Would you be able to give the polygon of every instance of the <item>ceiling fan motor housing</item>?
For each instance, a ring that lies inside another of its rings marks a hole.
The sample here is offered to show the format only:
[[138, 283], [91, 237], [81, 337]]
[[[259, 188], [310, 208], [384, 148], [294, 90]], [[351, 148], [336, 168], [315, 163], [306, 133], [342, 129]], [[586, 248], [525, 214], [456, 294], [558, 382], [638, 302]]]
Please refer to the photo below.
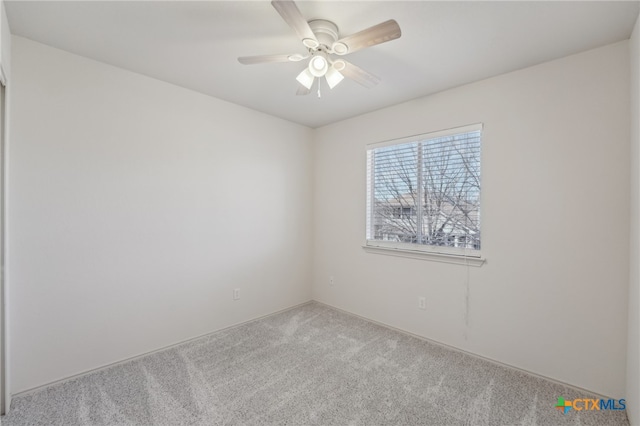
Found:
[[321, 46], [325, 47], [325, 49], [331, 49], [332, 45], [337, 41], [339, 36], [338, 32], [338, 28], [333, 22], [320, 19], [308, 21], [309, 25], [316, 37]]

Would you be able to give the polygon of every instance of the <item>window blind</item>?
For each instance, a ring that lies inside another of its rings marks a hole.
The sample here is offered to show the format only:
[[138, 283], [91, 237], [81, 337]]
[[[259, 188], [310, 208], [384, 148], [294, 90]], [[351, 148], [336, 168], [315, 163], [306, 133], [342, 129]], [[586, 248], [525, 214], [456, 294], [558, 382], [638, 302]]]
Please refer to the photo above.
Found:
[[367, 242], [381, 241], [416, 245], [478, 250], [481, 244], [480, 221], [480, 172], [481, 128], [475, 128], [413, 137], [394, 144], [387, 142], [367, 150]]

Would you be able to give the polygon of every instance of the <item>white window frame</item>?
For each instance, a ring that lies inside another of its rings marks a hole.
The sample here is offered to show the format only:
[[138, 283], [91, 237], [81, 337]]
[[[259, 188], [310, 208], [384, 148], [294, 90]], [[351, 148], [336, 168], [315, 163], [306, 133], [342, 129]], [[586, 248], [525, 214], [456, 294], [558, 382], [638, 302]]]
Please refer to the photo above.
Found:
[[[473, 249], [427, 245], [368, 239], [369, 231], [369, 225], [373, 216], [373, 194], [366, 194], [366, 233], [367, 237], [362, 247], [366, 252], [434, 261], [472, 266], [481, 266], [485, 261], [480, 250]], [[375, 190], [371, 184], [373, 171], [370, 166], [371, 162], [371, 150], [378, 148], [415, 142], [430, 139], [483, 130], [483, 123], [476, 124], [406, 137], [366, 145], [366, 168], [367, 172], [366, 179], [366, 186], [369, 192]], [[482, 209], [482, 202], [479, 207]]]

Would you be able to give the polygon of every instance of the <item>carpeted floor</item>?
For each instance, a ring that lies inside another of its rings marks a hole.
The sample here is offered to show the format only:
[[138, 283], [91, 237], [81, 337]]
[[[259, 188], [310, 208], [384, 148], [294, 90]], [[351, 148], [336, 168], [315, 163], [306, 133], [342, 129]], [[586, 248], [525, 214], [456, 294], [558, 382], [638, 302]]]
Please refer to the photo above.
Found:
[[11, 413], [1, 419], [4, 425], [364, 425], [628, 425], [625, 412], [615, 411], [569, 411], [566, 415], [554, 408], [559, 395], [568, 400], [593, 396], [409, 336], [315, 303], [311, 303], [292, 310], [217, 333], [159, 353], [93, 373], [13, 400]]

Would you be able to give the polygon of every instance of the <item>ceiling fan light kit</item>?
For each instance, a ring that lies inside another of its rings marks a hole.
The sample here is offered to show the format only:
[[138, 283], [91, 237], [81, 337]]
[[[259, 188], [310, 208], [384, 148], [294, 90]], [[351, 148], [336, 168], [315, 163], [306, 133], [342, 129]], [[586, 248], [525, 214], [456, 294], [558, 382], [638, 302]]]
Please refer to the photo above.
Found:
[[340, 38], [337, 26], [331, 21], [320, 19], [306, 21], [293, 1], [283, 1], [273, 0], [271, 4], [296, 33], [304, 46], [308, 49], [308, 55], [297, 54], [281, 55], [268, 55], [245, 57], [239, 57], [238, 61], [243, 64], [252, 64], [274, 62], [298, 62], [310, 57], [307, 67], [295, 77], [302, 87], [297, 90], [297, 95], [306, 95], [310, 92], [316, 78], [325, 77], [330, 90], [347, 77], [368, 88], [373, 87], [379, 83], [380, 78], [342, 59], [333, 60], [330, 55], [334, 54], [341, 56], [372, 46], [396, 39], [401, 36], [400, 28], [395, 20], [389, 20], [346, 37]]

